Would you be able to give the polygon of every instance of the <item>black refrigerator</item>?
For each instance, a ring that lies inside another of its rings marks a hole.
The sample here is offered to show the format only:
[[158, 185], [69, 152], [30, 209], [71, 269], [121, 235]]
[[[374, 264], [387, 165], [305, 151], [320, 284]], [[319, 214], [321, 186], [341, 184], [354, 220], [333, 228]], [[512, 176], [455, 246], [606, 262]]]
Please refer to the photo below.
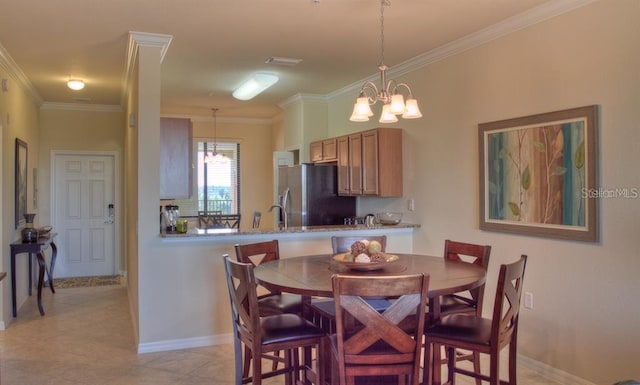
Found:
[[[337, 196], [337, 166], [333, 164], [302, 164], [290, 166], [279, 166], [278, 171], [278, 201], [286, 210], [288, 214], [288, 226], [315, 226], [344, 224], [344, 217], [354, 217], [356, 212], [356, 197]], [[279, 217], [282, 223], [282, 212]]]

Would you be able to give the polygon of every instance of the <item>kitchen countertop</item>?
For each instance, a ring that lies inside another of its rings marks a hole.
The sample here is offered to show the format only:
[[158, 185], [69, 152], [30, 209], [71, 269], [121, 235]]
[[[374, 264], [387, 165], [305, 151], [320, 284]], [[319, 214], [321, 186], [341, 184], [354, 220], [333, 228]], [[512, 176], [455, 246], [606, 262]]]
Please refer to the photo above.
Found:
[[420, 224], [402, 223], [395, 225], [376, 225], [369, 227], [365, 225], [342, 225], [320, 226], [313, 226], [291, 227], [285, 230], [271, 228], [243, 230], [233, 229], [205, 229], [191, 228], [185, 233], [168, 233], [164, 232], [159, 235], [163, 238], [173, 239], [196, 238], [204, 238], [220, 236], [247, 236], [269, 234], [293, 234], [323, 232], [335, 232], [361, 230], [365, 231], [376, 230], [408, 229], [419, 228]]

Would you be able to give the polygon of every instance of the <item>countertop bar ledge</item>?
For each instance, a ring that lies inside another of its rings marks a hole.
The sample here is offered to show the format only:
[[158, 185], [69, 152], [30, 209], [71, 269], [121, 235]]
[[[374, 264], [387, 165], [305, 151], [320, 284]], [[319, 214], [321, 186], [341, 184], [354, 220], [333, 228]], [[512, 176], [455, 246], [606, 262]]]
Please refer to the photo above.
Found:
[[348, 232], [362, 233], [363, 232], [406, 232], [420, 227], [420, 224], [403, 223], [395, 225], [375, 225], [371, 227], [364, 225], [344, 225], [322, 226], [313, 226], [291, 227], [285, 230], [276, 229], [272, 228], [243, 230], [233, 229], [206, 229], [191, 228], [185, 233], [161, 233], [160, 236], [164, 240], [200, 240], [216, 238], [241, 238], [245, 237], [250, 238], [266, 236], [271, 238], [276, 235], [280, 237], [297, 236], [312, 233], [325, 233]]

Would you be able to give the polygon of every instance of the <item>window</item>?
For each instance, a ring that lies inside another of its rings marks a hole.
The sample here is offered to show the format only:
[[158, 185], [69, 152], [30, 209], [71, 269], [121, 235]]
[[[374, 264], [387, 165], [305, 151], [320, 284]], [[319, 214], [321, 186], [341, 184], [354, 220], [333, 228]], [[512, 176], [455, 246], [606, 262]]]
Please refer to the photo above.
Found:
[[237, 214], [240, 212], [239, 165], [239, 143], [216, 142], [216, 151], [225, 157], [210, 163], [206, 162], [205, 158], [207, 154], [213, 152], [214, 146], [212, 142], [198, 142], [197, 147], [197, 203], [198, 211], [209, 211], [207, 212], [219, 211], [223, 214]]

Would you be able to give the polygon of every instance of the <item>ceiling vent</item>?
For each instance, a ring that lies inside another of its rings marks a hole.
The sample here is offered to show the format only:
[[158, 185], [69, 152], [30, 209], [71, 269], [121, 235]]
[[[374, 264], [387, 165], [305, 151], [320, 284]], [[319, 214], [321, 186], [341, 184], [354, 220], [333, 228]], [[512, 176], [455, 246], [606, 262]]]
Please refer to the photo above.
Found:
[[265, 60], [265, 63], [270, 64], [286, 66], [294, 66], [298, 64], [303, 60], [301, 59], [291, 58], [281, 57], [277, 57], [271, 56]]

